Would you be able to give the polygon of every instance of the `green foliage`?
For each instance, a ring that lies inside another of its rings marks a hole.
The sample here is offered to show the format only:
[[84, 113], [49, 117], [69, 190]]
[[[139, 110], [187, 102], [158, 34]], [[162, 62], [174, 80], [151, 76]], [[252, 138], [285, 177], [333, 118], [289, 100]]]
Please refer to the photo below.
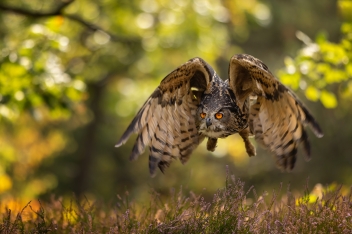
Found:
[[[14, 196], [27, 197], [36, 197], [57, 186], [61, 178], [68, 178], [70, 174], [77, 174], [88, 169], [69, 167], [64, 162], [61, 168], [67, 168], [53, 174], [51, 168], [46, 171], [40, 167], [48, 164], [56, 168], [54, 158], [59, 156], [76, 159], [76, 164], [89, 167], [92, 162], [84, 158], [87, 153], [78, 144], [92, 153], [95, 149], [87, 149], [93, 144], [84, 142], [82, 136], [89, 127], [101, 124], [103, 118], [112, 118], [116, 124], [108, 130], [117, 129], [121, 132], [126, 120], [130, 118], [160, 81], [162, 77], [180, 64], [192, 57], [199, 56], [214, 64], [217, 58], [224, 54], [229, 57], [239, 48], [229, 49], [229, 37], [227, 26], [232, 14], [241, 15], [242, 22], [235, 23], [244, 30], [248, 30], [247, 17], [256, 13], [246, 4], [239, 10], [231, 5], [228, 10], [221, 1], [131, 1], [127, 2], [110, 0], [102, 2], [90, 1], [27, 1], [17, 0], [1, 2], [0, 29], [0, 74], [0, 149], [0, 178], [3, 182], [0, 186], [0, 197], [10, 199]], [[111, 155], [114, 143], [109, 140], [109, 145], [99, 155]], [[113, 137], [93, 137], [99, 132], [95, 130], [88, 130], [89, 139], [106, 139]], [[261, 5], [255, 0], [252, 6]], [[57, 174], [66, 174], [60, 178]], [[85, 181], [87, 176], [83, 175]]]
[[[8, 208], [1, 212], [0, 233], [79, 233], [83, 232], [96, 233], [350, 233], [352, 229], [352, 196], [351, 191], [345, 195], [341, 187], [325, 193], [311, 203], [308, 194], [297, 200], [295, 205], [295, 198], [289, 190], [280, 197], [279, 193], [274, 192], [269, 200], [267, 193], [258, 198], [253, 188], [246, 192], [242, 181], [231, 176], [227, 178], [226, 186], [215, 193], [213, 199], [209, 201], [191, 192], [187, 197], [181, 189], [177, 194], [173, 189], [170, 197], [162, 200], [158, 193], [152, 191], [149, 206], [139, 206], [129, 200], [128, 193], [124, 198], [118, 197], [117, 203], [111, 205], [95, 203], [87, 199], [80, 201], [75, 200], [65, 204], [62, 199], [53, 199], [48, 203], [39, 203], [38, 208], [32, 208], [31, 204], [27, 204], [16, 216]], [[253, 198], [248, 194], [254, 191]], [[32, 211], [25, 213], [28, 208]]]
[[[64, 196], [73, 192], [106, 199], [127, 189], [131, 197], [143, 200], [150, 188], [157, 188], [162, 197], [172, 187], [177, 187], [182, 184], [196, 192], [204, 191], [205, 199], [213, 194], [222, 182], [222, 167], [226, 164], [252, 184], [270, 189], [271, 184], [280, 181], [291, 181], [297, 186], [299, 178], [313, 177], [315, 182], [330, 183], [334, 180], [351, 184], [350, 132], [349, 125], [337, 125], [332, 131], [331, 124], [341, 120], [332, 119], [327, 122], [320, 121], [327, 136], [318, 142], [312, 142], [313, 161], [309, 164], [302, 164], [299, 158], [296, 172], [284, 175], [275, 169], [274, 162], [258, 146], [258, 157], [248, 159], [240, 138], [233, 137], [220, 141], [215, 153], [206, 152], [204, 146], [200, 146], [185, 167], [177, 162], [164, 174], [150, 180], [147, 168], [147, 155], [142, 155], [138, 162], [130, 163], [127, 158], [134, 144], [132, 139], [123, 148], [114, 149], [114, 144], [136, 112], [166, 74], [192, 57], [200, 56], [208, 61], [223, 78], [227, 77], [228, 60], [235, 53], [249, 53], [263, 60], [273, 72], [283, 64], [283, 57], [297, 50], [299, 44], [294, 32], [301, 30], [313, 37], [317, 30], [326, 30], [335, 41], [339, 35], [337, 31], [340, 21], [335, 11], [336, 3], [329, 0], [266, 1], [218, 0], [134, 0], [130, 1], [116, 0], [93, 1], [89, 0], [60, 1], [56, 0], [1, 0], [0, 6], [0, 200], [11, 208], [15, 204], [23, 206], [28, 200], [38, 198], [47, 199], [52, 192]], [[342, 26], [343, 40], [338, 43], [329, 42], [322, 33], [315, 42], [308, 42], [306, 48], [319, 48], [314, 53], [322, 58], [318, 63], [315, 57], [304, 56], [286, 61], [289, 65], [280, 78], [293, 88], [306, 87], [305, 92], [310, 100], [321, 100], [328, 108], [340, 104], [340, 97], [351, 98], [352, 86], [349, 76], [343, 75], [352, 73], [350, 62], [341, 58], [346, 57], [350, 60], [351, 25], [345, 22]], [[88, 216], [89, 212], [99, 217], [95, 211], [85, 212], [75, 206], [64, 204], [65, 210], [55, 201], [56, 216], [68, 223], [65, 228], [78, 228], [73, 219], [88, 221], [84, 230], [97, 220]], [[127, 230], [139, 225], [136, 217], [121, 213], [118, 220], [124, 220], [127, 226], [119, 225]], [[214, 227], [223, 228], [234, 227], [232, 222], [219, 225], [216, 216], [212, 216]], [[176, 210], [167, 217], [170, 223], [182, 222]], [[38, 219], [37, 223], [54, 230], [49, 222]], [[213, 212], [226, 216], [221, 210], [219, 200]], [[232, 200], [236, 205], [227, 208], [229, 213], [238, 208], [239, 201]], [[195, 230], [201, 230], [205, 221], [200, 219]], [[349, 12], [345, 2], [339, 1], [344, 12]], [[211, 209], [204, 211], [199, 208], [200, 216], [204, 217]], [[314, 112], [325, 116], [326, 110], [322, 108]], [[309, 76], [300, 72], [300, 66], [308, 72]], [[147, 215], [145, 220], [157, 225]], [[44, 208], [45, 213], [50, 212], [51, 208]], [[239, 220], [235, 216], [231, 216], [231, 220]], [[297, 34], [300, 39], [304, 34]], [[157, 209], [164, 207], [164, 202]]]
[[[76, 77], [72, 77], [67, 71], [63, 62], [66, 52], [70, 46], [69, 39], [65, 36], [52, 30], [49, 26], [38, 24], [34, 24], [22, 31], [23, 35], [9, 34], [2, 44], [3, 49], [0, 58], [0, 116], [11, 120], [15, 120], [25, 111], [29, 111], [34, 117], [38, 118], [42, 108], [47, 107], [53, 118], [59, 118], [67, 116], [69, 110], [73, 109], [72, 105], [77, 102], [82, 100], [82, 95], [85, 90], [85, 85], [83, 81]], [[18, 39], [23, 37], [23, 41]], [[12, 38], [18, 36], [20, 38]]]
[[286, 69], [279, 72], [279, 76], [283, 83], [290, 86], [296, 90], [300, 87], [304, 90], [307, 98], [312, 101], [320, 100], [326, 108], [335, 108], [338, 104], [336, 94], [351, 97], [352, 75], [352, 23], [346, 22], [341, 25], [342, 38], [339, 43], [334, 43], [327, 40], [325, 34], [319, 34], [316, 38], [314, 42], [307, 36], [301, 32], [297, 32], [297, 36], [306, 45], [300, 50], [295, 58], [285, 58]]

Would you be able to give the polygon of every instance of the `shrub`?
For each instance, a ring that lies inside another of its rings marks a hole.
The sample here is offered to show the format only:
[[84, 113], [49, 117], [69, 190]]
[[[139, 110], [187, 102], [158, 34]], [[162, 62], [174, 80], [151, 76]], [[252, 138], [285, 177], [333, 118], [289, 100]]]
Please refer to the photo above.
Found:
[[[192, 193], [186, 196], [181, 188], [179, 192], [172, 190], [169, 198], [164, 203], [157, 192], [152, 192], [149, 206], [143, 207], [129, 201], [128, 194], [123, 199], [119, 196], [116, 205], [92, 203], [87, 199], [80, 201], [72, 199], [68, 204], [64, 204], [63, 199], [53, 199], [49, 202], [41, 203], [38, 210], [33, 209], [30, 203], [15, 215], [7, 207], [1, 214], [0, 233], [352, 233], [352, 222], [351, 218], [352, 210], [351, 190], [344, 196], [341, 192], [341, 187], [325, 191], [321, 197], [315, 197], [306, 190], [301, 198], [296, 199], [289, 190], [279, 199], [277, 194], [281, 193], [281, 188], [278, 193], [274, 193], [270, 199], [267, 195], [257, 196], [254, 187], [245, 192], [244, 183], [240, 179], [227, 175], [225, 188], [218, 190], [211, 201], [206, 201], [203, 196]], [[253, 194], [253, 198], [249, 198], [249, 193]], [[29, 214], [24, 212], [30, 210]]]

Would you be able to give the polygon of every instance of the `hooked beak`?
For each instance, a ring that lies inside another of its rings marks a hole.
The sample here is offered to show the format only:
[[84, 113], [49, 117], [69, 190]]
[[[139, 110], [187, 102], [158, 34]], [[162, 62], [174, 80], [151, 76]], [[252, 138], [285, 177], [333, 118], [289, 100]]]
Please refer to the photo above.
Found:
[[212, 125], [211, 119], [209, 118], [206, 119], [206, 124], [207, 128]]

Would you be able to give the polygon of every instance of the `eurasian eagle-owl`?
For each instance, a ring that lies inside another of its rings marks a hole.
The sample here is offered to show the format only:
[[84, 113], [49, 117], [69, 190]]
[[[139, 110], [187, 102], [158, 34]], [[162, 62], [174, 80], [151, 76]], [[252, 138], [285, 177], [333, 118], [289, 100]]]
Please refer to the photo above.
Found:
[[316, 121], [291, 90], [278, 81], [263, 62], [249, 55], [243, 54], [238, 54], [231, 57], [228, 73], [229, 80], [223, 81], [209, 64], [200, 58], [193, 58], [167, 75], [141, 108], [115, 147], [118, 147], [125, 143], [132, 133], [139, 133], [129, 159], [134, 160], [149, 146], [149, 168], [151, 175], [155, 175], [157, 165], [163, 173], [165, 168], [169, 166], [172, 160], [179, 158], [183, 164], [188, 160], [193, 150], [207, 137], [207, 147], [208, 151], [214, 151], [218, 139], [237, 133], [243, 138], [248, 156], [254, 156], [256, 152], [248, 137], [253, 135], [256, 140], [275, 154], [277, 166], [285, 170], [291, 170], [295, 164], [298, 145], [302, 142], [306, 154], [310, 156], [310, 146], [304, 126], [309, 125], [317, 137], [322, 137], [323, 133]]

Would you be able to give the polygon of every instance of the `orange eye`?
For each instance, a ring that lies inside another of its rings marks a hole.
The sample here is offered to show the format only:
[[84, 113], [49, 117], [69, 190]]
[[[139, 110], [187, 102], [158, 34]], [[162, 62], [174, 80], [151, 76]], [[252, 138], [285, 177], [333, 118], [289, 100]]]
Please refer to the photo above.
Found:
[[221, 113], [216, 113], [215, 116], [216, 119], [221, 119], [223, 116], [223, 114]]
[[206, 116], [206, 115], [203, 111], [200, 115], [200, 116], [203, 120]]

